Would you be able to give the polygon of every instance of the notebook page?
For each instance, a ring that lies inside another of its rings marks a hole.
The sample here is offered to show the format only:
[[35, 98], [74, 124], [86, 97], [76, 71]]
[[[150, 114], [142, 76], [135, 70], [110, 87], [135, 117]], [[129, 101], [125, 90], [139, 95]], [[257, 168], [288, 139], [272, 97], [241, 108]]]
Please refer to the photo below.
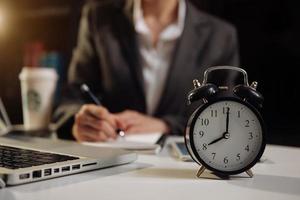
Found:
[[155, 143], [159, 140], [158, 139], [162, 136], [162, 133], [143, 133], [139, 134], [128, 134], [124, 137], [120, 137], [116, 140], [112, 140], [105, 142], [83, 142], [83, 144], [92, 146], [101, 147], [105, 147], [120, 148], [128, 150], [141, 151], [146, 151], [156, 153], [160, 150], [161, 146]]

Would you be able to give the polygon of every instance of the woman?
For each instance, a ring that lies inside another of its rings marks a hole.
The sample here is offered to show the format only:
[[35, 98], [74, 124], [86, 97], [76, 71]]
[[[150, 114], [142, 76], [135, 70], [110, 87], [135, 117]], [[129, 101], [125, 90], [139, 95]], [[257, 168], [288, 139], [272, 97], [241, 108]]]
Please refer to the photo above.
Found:
[[235, 29], [230, 25], [214, 17], [202, 12], [187, 0], [137, 0], [117, 1], [113, 0], [87, 4], [84, 8], [81, 21], [77, 46], [74, 53], [69, 71], [68, 85], [75, 93], [79, 91], [81, 84], [86, 83], [101, 99], [103, 106], [98, 106], [84, 103], [66, 93], [66, 99], [58, 109], [57, 113], [65, 112], [72, 106], [77, 112], [75, 119], [68, 122], [58, 131], [59, 137], [66, 138], [72, 136], [79, 141], [105, 141], [112, 138], [116, 138], [115, 128], [122, 128], [127, 133], [160, 132], [171, 134], [182, 134], [186, 121], [186, 94], [192, 87], [191, 81], [195, 78], [201, 78], [204, 72], [208, 67], [218, 65], [238, 65], [238, 47]]

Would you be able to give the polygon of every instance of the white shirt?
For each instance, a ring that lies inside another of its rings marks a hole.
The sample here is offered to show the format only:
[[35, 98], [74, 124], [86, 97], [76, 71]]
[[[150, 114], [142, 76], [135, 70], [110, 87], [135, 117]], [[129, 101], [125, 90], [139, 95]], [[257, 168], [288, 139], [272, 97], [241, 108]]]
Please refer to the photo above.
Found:
[[178, 10], [177, 21], [169, 25], [160, 33], [158, 41], [156, 47], [152, 45], [151, 37], [152, 39], [151, 33], [147, 25], [144, 20], [143, 13], [141, 6], [141, 0], [134, 0], [134, 11], [133, 11], [135, 31], [138, 33], [138, 39], [140, 58], [144, 82], [144, 88], [146, 100], [147, 113], [151, 115], [154, 113], [162, 95], [168, 73], [169, 68], [172, 57], [176, 43], [183, 31], [184, 27], [184, 23], [186, 12], [186, 5], [185, 0], [178, 0], [179, 2]]

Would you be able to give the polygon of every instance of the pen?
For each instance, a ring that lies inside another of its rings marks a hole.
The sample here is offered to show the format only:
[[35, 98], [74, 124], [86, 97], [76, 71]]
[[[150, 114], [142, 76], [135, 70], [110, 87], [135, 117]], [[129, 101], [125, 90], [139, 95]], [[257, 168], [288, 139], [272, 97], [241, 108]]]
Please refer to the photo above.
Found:
[[158, 140], [156, 143], [157, 144], [161, 147], [161, 149], [164, 147], [167, 137], [166, 133], [165, 135], [164, 133]]
[[[102, 104], [100, 100], [93, 94], [87, 84], [82, 84], [80, 89], [82, 90], [80, 91], [88, 97], [97, 105], [101, 106]], [[125, 131], [119, 128], [118, 128], [115, 130], [116, 132], [119, 136], [124, 137], [125, 135]]]

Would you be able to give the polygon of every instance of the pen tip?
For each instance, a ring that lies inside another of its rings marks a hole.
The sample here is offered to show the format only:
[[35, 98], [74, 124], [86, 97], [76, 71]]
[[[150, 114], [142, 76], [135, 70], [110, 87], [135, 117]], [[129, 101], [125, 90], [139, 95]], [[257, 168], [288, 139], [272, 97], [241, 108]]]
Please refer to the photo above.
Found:
[[84, 91], [89, 91], [89, 87], [85, 84], [82, 84], [81, 86], [81, 90]]
[[124, 137], [125, 136], [125, 132], [123, 130], [119, 129], [118, 128], [117, 133], [120, 135], [118, 136]]

